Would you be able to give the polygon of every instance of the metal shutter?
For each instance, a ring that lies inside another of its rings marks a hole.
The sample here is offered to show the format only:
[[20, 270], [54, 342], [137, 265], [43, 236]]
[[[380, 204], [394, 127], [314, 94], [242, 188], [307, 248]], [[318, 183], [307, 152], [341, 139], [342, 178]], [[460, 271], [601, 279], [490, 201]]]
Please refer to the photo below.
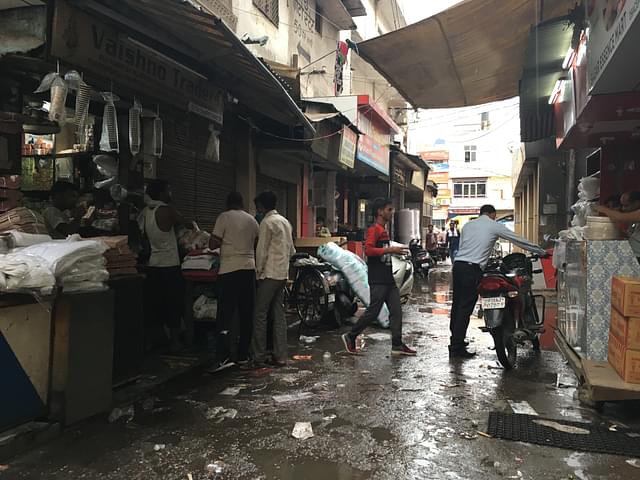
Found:
[[288, 218], [288, 210], [287, 212], [288, 200], [287, 194], [288, 188], [288, 184], [279, 180], [260, 174], [256, 175], [256, 195], [264, 191], [273, 191], [277, 196], [278, 201], [277, 205], [277, 209], [280, 214]]
[[221, 152], [222, 162], [217, 164], [204, 160], [203, 153], [208, 138], [206, 133], [199, 125], [206, 127], [206, 121], [199, 124], [183, 120], [179, 122], [171, 118], [164, 119], [164, 145], [162, 158], [158, 160], [158, 177], [170, 181], [175, 205], [186, 217], [195, 219], [201, 228], [211, 231], [218, 215], [226, 209], [226, 196], [235, 189], [235, 167], [232, 163], [224, 161], [224, 144], [221, 144]]

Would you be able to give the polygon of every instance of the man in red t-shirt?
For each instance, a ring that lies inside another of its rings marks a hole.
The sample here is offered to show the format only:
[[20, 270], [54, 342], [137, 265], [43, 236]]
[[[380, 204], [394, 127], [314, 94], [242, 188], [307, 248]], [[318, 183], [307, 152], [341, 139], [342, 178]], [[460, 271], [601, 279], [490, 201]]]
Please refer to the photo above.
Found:
[[375, 223], [367, 231], [365, 246], [365, 253], [367, 257], [368, 273], [368, 278], [370, 289], [370, 304], [363, 315], [348, 333], [343, 334], [342, 337], [347, 353], [357, 354], [356, 339], [378, 316], [385, 302], [390, 310], [390, 322], [392, 341], [392, 355], [416, 355], [416, 351], [405, 345], [402, 340], [402, 310], [399, 291], [393, 276], [391, 261], [391, 255], [402, 255], [407, 253], [406, 247], [390, 246], [390, 238], [386, 226], [392, 218], [394, 211], [392, 203], [389, 199], [376, 199], [373, 204]]

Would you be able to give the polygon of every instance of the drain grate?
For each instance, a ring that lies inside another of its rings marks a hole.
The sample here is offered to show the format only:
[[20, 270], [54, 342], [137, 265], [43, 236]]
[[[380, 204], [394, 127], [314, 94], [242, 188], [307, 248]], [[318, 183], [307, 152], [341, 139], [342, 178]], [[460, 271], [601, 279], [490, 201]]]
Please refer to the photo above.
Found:
[[496, 438], [580, 451], [636, 457], [640, 457], [640, 432], [620, 428], [616, 431], [611, 431], [607, 428], [594, 426], [592, 424], [552, 419], [547, 419], [536, 416], [498, 412], [491, 412], [489, 417], [488, 434]]

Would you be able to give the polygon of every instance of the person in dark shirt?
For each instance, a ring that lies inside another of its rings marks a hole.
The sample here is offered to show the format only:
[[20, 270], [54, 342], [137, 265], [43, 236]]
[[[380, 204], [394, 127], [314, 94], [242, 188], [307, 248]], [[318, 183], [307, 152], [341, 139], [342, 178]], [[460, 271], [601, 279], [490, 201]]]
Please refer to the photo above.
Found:
[[390, 310], [390, 319], [392, 342], [392, 355], [416, 355], [416, 351], [405, 345], [402, 340], [402, 310], [399, 291], [393, 276], [391, 261], [391, 255], [401, 255], [407, 253], [407, 248], [399, 246], [390, 246], [390, 238], [386, 226], [393, 216], [394, 210], [390, 199], [376, 199], [373, 204], [373, 210], [376, 222], [367, 231], [365, 246], [365, 253], [367, 257], [368, 275], [370, 290], [370, 304], [362, 316], [349, 332], [342, 335], [346, 351], [351, 354], [359, 354], [356, 342], [357, 337], [377, 318], [385, 302]]

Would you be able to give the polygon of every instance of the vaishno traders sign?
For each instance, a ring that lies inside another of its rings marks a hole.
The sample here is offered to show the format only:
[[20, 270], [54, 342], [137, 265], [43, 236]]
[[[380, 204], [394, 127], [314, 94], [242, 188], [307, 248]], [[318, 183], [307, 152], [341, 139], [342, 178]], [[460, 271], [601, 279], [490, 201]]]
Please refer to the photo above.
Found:
[[640, 10], [640, 0], [585, 0], [586, 13], [589, 25], [589, 33], [587, 54], [588, 86], [589, 92], [593, 89], [637, 16]]
[[75, 8], [63, 0], [56, 0], [55, 5], [51, 46], [51, 54], [81, 70], [85, 70], [113, 81], [115, 91], [119, 85], [125, 85], [135, 91], [161, 100], [184, 110], [190, 111], [221, 123], [224, 105], [223, 92], [204, 77], [179, 63]]

